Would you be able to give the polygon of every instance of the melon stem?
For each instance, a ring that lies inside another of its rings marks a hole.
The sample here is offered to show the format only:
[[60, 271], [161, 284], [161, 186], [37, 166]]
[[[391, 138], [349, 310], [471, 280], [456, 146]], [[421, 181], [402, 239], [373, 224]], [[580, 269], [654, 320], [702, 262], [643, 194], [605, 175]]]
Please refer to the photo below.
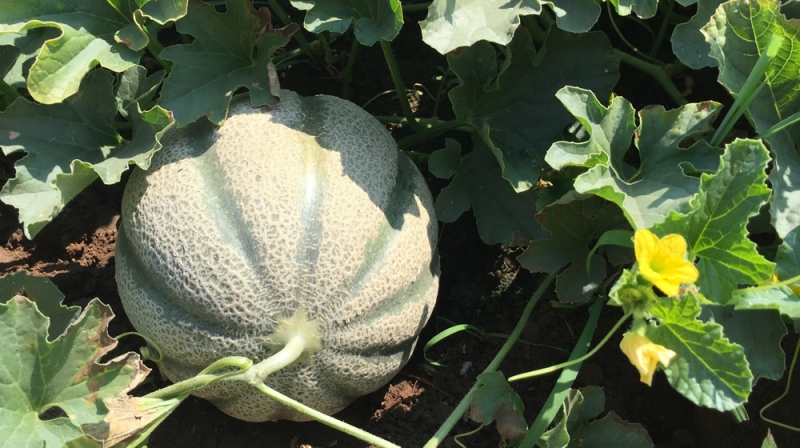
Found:
[[256, 364], [251, 371], [257, 379], [254, 383], [259, 383], [264, 380], [267, 376], [288, 366], [298, 360], [304, 353], [307, 347], [307, 339], [304, 334], [299, 333], [292, 336], [280, 351]]

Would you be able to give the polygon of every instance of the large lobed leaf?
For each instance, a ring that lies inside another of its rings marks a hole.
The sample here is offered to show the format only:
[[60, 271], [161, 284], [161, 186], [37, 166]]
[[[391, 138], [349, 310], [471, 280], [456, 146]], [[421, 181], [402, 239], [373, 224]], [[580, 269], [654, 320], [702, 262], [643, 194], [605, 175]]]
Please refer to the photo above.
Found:
[[697, 319], [701, 311], [697, 296], [690, 292], [677, 300], [670, 298], [662, 298], [651, 310], [652, 314], [660, 320], [660, 324], [651, 323], [647, 328], [646, 335], [651, 341], [673, 351], [677, 354], [665, 371], [670, 384], [679, 392], [695, 404], [712, 408], [722, 411], [730, 410], [746, 401], [752, 389], [753, 377], [742, 346], [731, 342], [727, 339], [721, 325], [711, 322], [703, 322]]
[[459, 52], [447, 55], [448, 64], [460, 80], [460, 85], [448, 92], [456, 117], [472, 124], [500, 164], [503, 176], [517, 192], [526, 191], [537, 183], [546, 150], [554, 142], [562, 139], [562, 130], [570, 123], [571, 117], [561, 106], [555, 96], [559, 88], [566, 84], [579, 86], [597, 91], [602, 95], [609, 95], [618, 78], [618, 60], [602, 32], [573, 35], [554, 29], [549, 33], [541, 54], [537, 54], [527, 30], [520, 28], [506, 50], [505, 59], [500, 60], [494, 47], [486, 42], [480, 42]]
[[245, 87], [249, 90], [252, 103], [256, 106], [276, 102], [279, 95], [277, 75], [270, 59], [271, 55], [280, 47], [285, 45], [298, 27], [293, 24], [283, 29], [273, 30], [270, 24], [270, 12], [265, 8], [254, 9], [248, 0], [228, 0], [226, 13], [218, 13], [212, 6], [197, 2], [190, 2], [186, 17], [176, 23], [178, 31], [196, 38], [191, 44], [170, 46], [161, 52], [161, 58], [174, 62], [170, 75], [166, 78], [161, 95], [161, 106], [172, 112], [177, 126], [184, 126], [204, 116], [217, 125], [225, 120], [230, 99], [238, 88]]
[[[692, 196], [697, 192], [700, 182], [697, 178], [686, 174], [687, 170], [715, 170], [718, 163], [719, 151], [700, 140], [685, 149], [684, 143], [708, 132], [719, 106], [716, 102], [689, 104], [667, 112], [660, 106], [647, 108], [639, 113], [639, 127], [634, 125], [634, 109], [628, 101], [621, 97], [616, 97], [608, 108], [604, 107], [591, 91], [568, 86], [561, 89], [556, 95], [573, 116], [578, 119], [591, 137], [587, 142], [556, 142], [544, 158], [553, 168], [562, 169], [567, 166], [578, 166], [590, 169], [575, 179], [574, 186], [577, 192], [595, 194], [615, 203], [622, 209], [634, 229], [647, 228], [663, 220], [672, 211], [685, 211]], [[640, 166], [635, 168], [624, 161], [634, 135]]]
[[146, 111], [141, 111], [135, 103], [128, 110], [133, 125], [133, 138], [128, 142], [116, 130], [114, 122], [117, 106], [112, 87], [113, 76], [106, 71], [93, 71], [84, 79], [79, 92], [62, 103], [49, 105], [34, 104], [21, 97], [0, 114], [0, 146], [6, 155], [22, 151], [27, 154], [15, 164], [16, 176], [8, 181], [0, 193], [0, 200], [17, 208], [27, 237], [32, 238], [63, 209], [70, 200], [98, 177], [106, 184], [118, 182], [131, 163], [146, 169], [154, 153], [161, 148], [159, 138], [172, 123], [171, 114], [158, 106]]
[[673, 52], [682, 63], [693, 69], [699, 70], [705, 67], [716, 67], [717, 63], [710, 55], [711, 47], [700, 30], [707, 24], [719, 5], [726, 0], [697, 0], [697, 11], [691, 19], [686, 22], [678, 24], [673, 31], [671, 38], [671, 44]]
[[309, 31], [316, 33], [327, 31], [340, 34], [345, 33], [353, 23], [355, 37], [362, 45], [371, 46], [380, 40], [391, 41], [397, 36], [403, 24], [403, 14], [400, 0], [292, 0], [291, 4], [301, 10], [307, 10], [303, 26]]
[[516, 193], [508, 183], [501, 176], [500, 169], [491, 153], [479, 138], [473, 137], [473, 152], [462, 156], [460, 145], [454, 140], [448, 139], [444, 148], [433, 153], [429, 161], [429, 170], [440, 178], [452, 178], [451, 183], [441, 191], [436, 199], [435, 210], [437, 218], [444, 223], [453, 222], [472, 207], [481, 239], [488, 244], [498, 244], [515, 245], [523, 243], [533, 237], [544, 238], [544, 233], [535, 219], [537, 195], [535, 191]]
[[[141, 50], [148, 45], [148, 37], [142, 27], [145, 16], [162, 21], [175, 20], [185, 13], [187, 0], [141, 0], [137, 2], [121, 0], [85, 0], [70, 2], [55, 0], [43, 0], [34, 2], [5, 2], [0, 11], [0, 36], [7, 33], [16, 33], [19, 38], [27, 33], [29, 37], [18, 42], [25, 59], [36, 58], [27, 77], [27, 89], [36, 101], [46, 104], [59, 103], [77, 92], [85, 75], [97, 64], [117, 72], [121, 72], [137, 64], [141, 55]], [[21, 68], [13, 71], [13, 83], [18, 85]], [[54, 32], [36, 30], [43, 27], [58, 30]], [[146, 12], [137, 9], [137, 4], [144, 6]], [[37, 46], [30, 46], [31, 39], [37, 41]]]
[[505, 0], [434, 0], [429, 8], [427, 18], [420, 23], [424, 42], [442, 54], [446, 54], [460, 47], [469, 47], [482, 40], [503, 45], [509, 44], [520, 22], [520, 16], [541, 14], [542, 5], [550, 4], [556, 16], [556, 24], [562, 30], [575, 33], [586, 33], [595, 24], [600, 14], [600, 6], [592, 0], [554, 0], [550, 1], [528, 0], [509, 1]]
[[717, 172], [712, 175], [703, 174], [697, 196], [692, 199], [689, 211], [685, 214], [673, 212], [664, 222], [653, 227], [653, 231], [660, 236], [674, 233], [683, 235], [686, 239], [691, 257], [700, 257], [697, 265], [700, 275], [696, 283], [701, 293], [714, 302], [724, 304], [732, 300], [734, 290], [741, 284], [758, 284], [770, 278], [776, 266], [765, 259], [757, 252], [755, 243], [748, 239], [746, 225], [749, 218], [755, 216], [770, 196], [770, 191], [766, 184], [766, 169], [770, 159], [767, 150], [760, 141], [748, 140], [737, 140], [725, 147]]
[[592, 447], [610, 446], [632, 448], [644, 448], [653, 447], [653, 441], [640, 423], [630, 423], [623, 420], [612, 411], [603, 417], [597, 418], [605, 409], [605, 396], [602, 388], [595, 386], [588, 386], [577, 390], [570, 389], [564, 401], [555, 425], [540, 438], [538, 445], [543, 448]]
[[[113, 316], [111, 308], [95, 299], [91, 301], [81, 315], [56, 340], [48, 341], [50, 320], [39, 312], [35, 303], [22, 296], [16, 296], [4, 304], [0, 304], [0, 357], [3, 361], [0, 371], [0, 394], [3, 398], [3, 405], [0, 409], [0, 431], [3, 435], [0, 447], [19, 448], [50, 446], [61, 446], [69, 441], [85, 440], [80, 425], [100, 422], [107, 412], [103, 399], [125, 394], [143, 380], [150, 371], [135, 353], [127, 353], [106, 363], [99, 363], [100, 358], [116, 347], [116, 341], [107, 334], [107, 324]], [[54, 407], [60, 408], [67, 416], [44, 420], [39, 417], [41, 413]]]
[[[748, 114], [758, 132], [763, 132], [783, 119], [800, 110], [800, 77], [796, 76], [800, 69], [800, 21], [786, 19], [779, 11], [780, 3], [776, 0], [732, 0], [721, 5], [702, 31], [711, 45], [711, 56], [719, 65], [719, 82], [735, 95], [740, 91], [744, 82], [773, 35], [776, 34], [784, 38], [778, 54], [767, 67], [767, 87], [760, 91], [748, 108]], [[797, 175], [800, 171], [800, 156], [797, 151], [797, 144], [800, 140], [800, 125], [789, 128], [766, 139], [774, 155], [769, 179], [774, 193], [770, 201], [772, 221], [779, 235], [783, 237], [800, 225], [800, 191], [797, 187]]]
[[557, 273], [565, 266], [570, 265], [558, 274], [556, 292], [560, 301], [568, 303], [581, 303], [590, 299], [606, 276], [606, 262], [601, 256], [594, 254], [589, 259], [589, 253], [595, 242], [610, 230], [627, 227], [625, 221], [618, 208], [595, 196], [576, 194], [572, 192], [542, 210], [536, 217], [542, 228], [550, 234], [550, 238], [537, 238], [531, 242], [523, 254], [518, 258], [523, 267], [533, 272]]

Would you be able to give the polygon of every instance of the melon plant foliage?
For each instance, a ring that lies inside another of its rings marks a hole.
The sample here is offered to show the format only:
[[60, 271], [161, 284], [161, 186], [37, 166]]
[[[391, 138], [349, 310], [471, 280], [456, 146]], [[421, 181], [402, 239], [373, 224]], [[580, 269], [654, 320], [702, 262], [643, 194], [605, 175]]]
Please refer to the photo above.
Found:
[[[785, 355], [779, 345], [788, 328], [800, 329], [800, 302], [792, 285], [775, 283], [800, 275], [800, 203], [799, 174], [800, 44], [797, 7], [774, 0], [660, 0], [610, 2], [609, 6], [589, 0], [435, 0], [429, 3], [388, 0], [207, 1], [193, 0], [6, 1], [0, 9], [0, 148], [14, 163], [14, 173], [0, 190], [0, 200], [16, 209], [26, 237], [32, 239], [92, 182], [117, 183], [132, 166], [147, 171], [166, 131], [201, 121], [224, 125], [232, 95], [246, 92], [253, 107], [280, 103], [280, 75], [289, 65], [302, 63], [319, 76], [337, 76], [347, 97], [359, 46], [380, 46], [386, 57], [368, 62], [388, 69], [398, 91], [416, 83], [440, 86], [434, 116], [420, 116], [409, 107], [406, 91], [396, 92], [404, 117], [405, 135], [398, 145], [445, 184], [434, 203], [438, 220], [448, 224], [471, 212], [483, 242], [521, 247], [520, 264], [530, 271], [555, 274], [558, 300], [574, 307], [610, 295], [614, 304], [621, 287], [636, 281], [630, 271], [618, 278], [618, 272], [633, 263], [630, 238], [635, 230], [650, 229], [656, 236], [682, 235], [700, 278], [676, 299], [659, 300], [650, 310], [645, 336], [678, 355], [665, 372], [675, 390], [698, 405], [727, 411], [741, 407], [759, 379], [777, 380], [785, 374]], [[0, 428], [26, 427], [26, 437], [0, 442], [0, 446], [40, 446], [42, 442], [80, 446], [93, 443], [83, 432], [100, 427], [111, 403], [132, 403], [127, 394], [148, 372], [135, 354], [100, 362], [114, 344], [106, 332], [111, 310], [94, 300], [82, 312], [62, 306], [52, 288], [21, 274], [0, 281], [0, 331], [3, 335], [0, 389], [3, 399]], [[512, 421], [501, 436], [539, 441], [542, 446], [565, 446], [573, 432], [585, 440], [622, 440], [611, 433], [625, 431], [636, 446], [648, 446], [649, 437], [612, 414], [588, 424], [602, 409], [602, 392], [591, 389], [569, 392], [553, 428], [545, 434], [526, 434], [521, 402], [498, 372], [473, 402], [477, 422]], [[669, 71], [680, 63], [685, 81], [700, 68], [716, 69], [719, 83], [740, 103], [748, 124], [726, 135], [714, 135], [728, 109], [702, 92], [689, 92]], [[404, 80], [390, 48], [403, 45], [403, 28], [410, 28], [441, 55], [441, 79]], [[664, 25], [644, 51], [612, 45], [609, 34], [620, 32], [598, 20], [602, 12], [610, 21], [662, 18]], [[642, 89], [660, 90], [665, 104], [637, 104], [616, 93], [630, 88], [619, 84], [620, 70], [634, 71]], [[58, 407], [68, 416], [41, 421], [38, 413]], [[179, 401], [150, 403], [168, 409], [152, 419], [157, 425]], [[33, 362], [57, 357], [63, 373], [54, 376], [53, 364]], [[685, 16], [673, 29], [663, 11]], [[92, 412], [73, 405], [89, 397]], [[68, 373], [76, 379], [68, 385], [60, 375]], [[762, 87], [748, 93], [752, 81]]]

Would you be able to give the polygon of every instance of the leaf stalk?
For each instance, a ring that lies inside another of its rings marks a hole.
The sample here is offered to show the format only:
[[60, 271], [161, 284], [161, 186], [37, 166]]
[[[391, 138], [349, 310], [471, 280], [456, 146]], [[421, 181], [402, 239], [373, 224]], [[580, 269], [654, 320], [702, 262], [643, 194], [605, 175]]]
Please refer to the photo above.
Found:
[[[511, 333], [508, 338], [489, 365], [486, 368], [483, 373], [495, 372], [513, 346], [519, 338], [536, 304], [555, 278], [556, 273], [550, 273], [542, 282], [532, 296], [523, 311], [514, 329]], [[468, 409], [472, 401], [472, 397], [476, 391], [480, 389], [480, 383], [476, 382], [430, 440], [425, 444], [423, 448], [435, 448], [442, 442]]]
[[405, 87], [402, 80], [399, 68], [388, 41], [381, 40], [380, 43], [398, 96], [398, 100], [404, 115], [411, 129], [416, 132], [421, 131], [422, 127], [417, 121], [408, 101]]

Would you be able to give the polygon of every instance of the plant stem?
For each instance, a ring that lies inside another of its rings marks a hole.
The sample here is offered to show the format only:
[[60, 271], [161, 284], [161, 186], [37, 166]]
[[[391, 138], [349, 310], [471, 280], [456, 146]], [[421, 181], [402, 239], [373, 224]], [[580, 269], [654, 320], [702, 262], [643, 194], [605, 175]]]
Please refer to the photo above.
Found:
[[[563, 369], [548, 398], [534, 421], [529, 428], [525, 437], [519, 448], [532, 448], [539, 440], [555, 417], [579, 372], [580, 364]], [[584, 355], [589, 347], [597, 325], [605, 297], [597, 299], [591, 309], [589, 318], [569, 358], [571, 360], [576, 359]]]
[[773, 34], [766, 48], [762, 53], [746, 79], [735, 99], [733, 104], [724, 117], [721, 124], [717, 129], [710, 142], [711, 146], [718, 146], [733, 127], [735, 123], [744, 112], [752, 101], [766, 84], [765, 74], [769, 64], [776, 55], [783, 41], [783, 37], [776, 34]]
[[400, 446], [372, 434], [359, 428], [341, 421], [335, 418], [320, 412], [286, 396], [275, 390], [268, 387], [262, 383], [254, 385], [257, 390], [274, 400], [288, 407], [296, 410], [322, 423], [373, 445], [379, 448], [400, 448]]
[[258, 363], [253, 368], [253, 372], [259, 380], [263, 380], [269, 375], [288, 366], [297, 360], [303, 353], [307, 347], [306, 343], [307, 339], [304, 334], [295, 334], [280, 351]]
[[[296, 40], [302, 51], [307, 56], [311, 63], [317, 70], [322, 70], [309, 43], [303, 35], [301, 30], [299, 30], [293, 34], [293, 38]], [[288, 26], [293, 21], [278, 3], [277, 0], [268, 0], [268, 4], [270, 8], [278, 17], [284, 26]]]
[[558, 364], [540, 369], [512, 376], [507, 379], [509, 383], [514, 381], [531, 378], [537, 376], [545, 375], [581, 362], [593, 356], [614, 334], [619, 328], [633, 314], [629, 313], [623, 316], [612, 328], [606, 336], [599, 342], [597, 346], [588, 353], [578, 358]]
[[785, 389], [783, 393], [775, 399], [763, 407], [759, 410], [759, 415], [764, 421], [792, 431], [800, 431], [800, 428], [795, 427], [784, 423], [773, 420], [764, 416], [765, 411], [780, 401], [789, 393], [794, 369], [800, 352], [800, 341], [796, 345], [794, 353], [787, 377], [787, 381]]
[[[212, 364], [196, 376], [155, 391], [144, 396], [148, 398], [153, 398], [166, 399], [186, 395], [196, 390], [223, 379], [241, 375], [249, 371], [253, 363], [250, 359], [237, 356], [234, 356], [221, 359]], [[220, 374], [215, 372], [226, 367], [235, 367], [240, 369]]]
[[662, 43], [667, 29], [670, 23], [671, 15], [674, 8], [675, 0], [670, 0], [666, 2], [668, 3], [666, 15], [665, 14], [660, 28], [656, 37], [653, 45], [649, 53], [649, 56], [655, 58], [657, 55]]
[[788, 286], [800, 281], [800, 275], [799, 275], [783, 281], [777, 282], [770, 282], [765, 284], [747, 288], [739, 289], [733, 291], [733, 295], [741, 295], [741, 294], [765, 291], [782, 287], [783, 286]]
[[611, 5], [611, 1], [607, 1], [606, 4], [610, 22], [611, 22], [612, 26], [620, 39], [631, 51], [645, 59], [649, 60], [653, 65], [664, 66], [659, 60], [652, 57], [641, 51], [635, 46], [627, 40], [618, 27], [614, 19], [614, 12]]
[[357, 52], [360, 45], [359, 41], [353, 35], [353, 40], [346, 65], [344, 73], [342, 99], [349, 100], [350, 93], [350, 89], [352, 78], [352, 74], [356, 59]]
[[421, 130], [421, 125], [417, 122], [409, 103], [405, 87], [402, 80], [398, 65], [392, 52], [389, 41], [381, 40], [380, 42], [392, 79], [393, 80], [403, 114], [406, 118], [411, 129], [416, 132]]
[[[501, 348], [492, 361], [486, 368], [483, 373], [487, 373], [496, 371], [503, 360], [518, 339], [530, 316], [534, 307], [544, 292], [552, 282], [556, 275], [555, 273], [550, 273], [542, 282], [532, 296], [523, 311], [518, 322], [506, 341]], [[436, 432], [432, 438], [425, 444], [423, 448], [433, 448], [438, 446], [447, 436], [452, 429], [459, 421], [470, 405], [473, 395], [480, 387], [480, 383], [476, 382], [463, 398], [447, 419]]]
[[687, 104], [686, 100], [678, 90], [667, 73], [666, 68], [649, 63], [619, 50], [614, 49], [615, 54], [619, 57], [621, 61], [626, 63], [648, 74], [658, 81], [675, 103], [681, 106]]
[[426, 140], [433, 138], [444, 132], [451, 130], [462, 128], [461, 130], [474, 130], [470, 122], [466, 120], [451, 120], [453, 121], [440, 122], [440, 123], [421, 130], [413, 134], [398, 141], [398, 147], [401, 149], [406, 149]]

